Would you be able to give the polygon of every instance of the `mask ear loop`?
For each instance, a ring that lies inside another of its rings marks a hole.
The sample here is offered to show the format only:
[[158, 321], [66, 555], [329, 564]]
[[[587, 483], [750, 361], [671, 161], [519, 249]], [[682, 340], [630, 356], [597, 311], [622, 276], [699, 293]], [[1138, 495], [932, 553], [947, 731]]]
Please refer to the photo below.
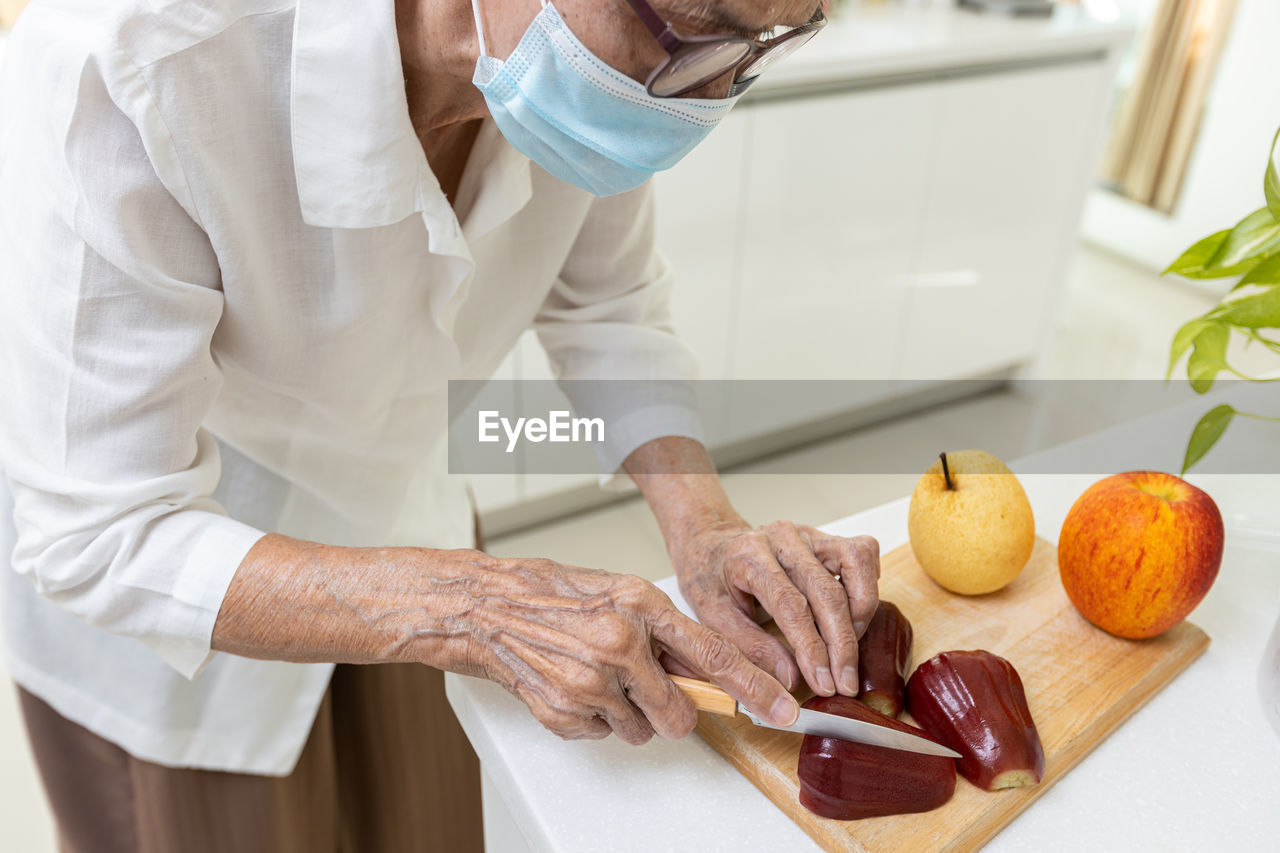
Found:
[[[472, 0], [473, 16], [476, 28], [478, 38], [478, 42], [481, 56], [487, 56], [487, 50], [483, 24], [481, 18], [478, 0]], [[543, 10], [549, 5], [547, 0], [540, 0]]]
[[481, 57], [488, 56], [487, 51], [484, 30], [478, 3], [478, 0], [472, 0], [473, 15], [477, 33], [480, 53]]

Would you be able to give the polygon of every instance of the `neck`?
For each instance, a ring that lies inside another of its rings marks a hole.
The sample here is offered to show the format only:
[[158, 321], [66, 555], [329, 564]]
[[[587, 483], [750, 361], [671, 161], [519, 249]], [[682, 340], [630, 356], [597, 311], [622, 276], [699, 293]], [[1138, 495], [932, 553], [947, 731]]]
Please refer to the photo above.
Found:
[[470, 0], [396, 0], [396, 24], [411, 121], [424, 146], [431, 148], [434, 139], [452, 137], [467, 123], [486, 116], [487, 112], [483, 98], [471, 82], [479, 50]]

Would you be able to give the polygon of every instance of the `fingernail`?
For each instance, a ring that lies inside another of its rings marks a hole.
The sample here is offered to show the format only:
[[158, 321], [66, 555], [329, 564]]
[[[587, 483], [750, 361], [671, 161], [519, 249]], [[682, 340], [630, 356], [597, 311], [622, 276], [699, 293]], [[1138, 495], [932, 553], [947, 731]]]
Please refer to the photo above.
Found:
[[771, 709], [770, 716], [775, 724], [783, 726], [791, 726], [798, 720], [798, 705], [790, 696], [777, 699]]
[[828, 667], [817, 667], [815, 673], [818, 683], [817, 687], [819, 692], [829, 696], [836, 692], [835, 684], [830, 671]]
[[857, 667], [847, 666], [843, 668], [841, 675], [841, 684], [843, 692], [850, 696], [856, 696], [859, 690], [859, 680]]
[[864, 635], [868, 627], [868, 623], [864, 621], [856, 621], [852, 624], [855, 630], [855, 634], [859, 639]]
[[777, 680], [789, 691], [795, 688], [792, 682], [790, 669], [785, 662], [781, 662], [777, 665], [776, 672]]

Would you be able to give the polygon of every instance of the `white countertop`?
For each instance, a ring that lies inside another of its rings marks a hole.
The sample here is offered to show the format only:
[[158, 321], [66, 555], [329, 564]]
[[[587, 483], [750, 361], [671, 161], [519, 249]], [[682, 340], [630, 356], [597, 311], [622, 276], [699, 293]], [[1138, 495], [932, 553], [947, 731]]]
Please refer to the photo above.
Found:
[[853, 1], [835, 10], [827, 27], [808, 44], [770, 70], [753, 89], [754, 94], [831, 82], [874, 78], [1083, 55], [1122, 48], [1132, 36], [1133, 26], [1125, 21], [1103, 21], [1087, 16], [1079, 6], [1063, 5], [1048, 17], [1014, 17], [976, 12], [954, 6], [953, 0], [887, 0], [883, 2]]
[[[1233, 536], [1230, 529], [1224, 563], [1214, 587], [1190, 618], [1213, 638], [1209, 650], [988, 844], [988, 851], [1273, 850], [1280, 830], [1280, 739], [1264, 719], [1257, 691], [1257, 669], [1266, 640], [1280, 612], [1280, 552], [1249, 549], [1245, 536]], [[674, 743], [658, 739], [639, 749], [618, 741], [564, 742], [542, 728], [517, 700], [492, 683], [449, 675], [448, 695], [494, 786], [531, 850], [539, 851], [793, 851], [817, 850], [810, 838], [696, 735]], [[1213, 494], [1228, 521], [1250, 515], [1273, 528], [1280, 517], [1280, 475], [1208, 475], [1187, 477]], [[1052, 451], [1015, 463], [1035, 511], [1039, 535], [1054, 542], [1069, 506], [1098, 475], [1027, 474]], [[907, 498], [825, 525], [833, 533], [875, 535], [885, 552], [906, 542]], [[1176, 446], [1204, 407], [1197, 405], [1180, 414], [1155, 416], [1117, 428], [1130, 433], [1160, 434]], [[659, 584], [683, 607], [673, 577]], [[1112, 445], [1114, 430], [1093, 437], [1099, 445]]]

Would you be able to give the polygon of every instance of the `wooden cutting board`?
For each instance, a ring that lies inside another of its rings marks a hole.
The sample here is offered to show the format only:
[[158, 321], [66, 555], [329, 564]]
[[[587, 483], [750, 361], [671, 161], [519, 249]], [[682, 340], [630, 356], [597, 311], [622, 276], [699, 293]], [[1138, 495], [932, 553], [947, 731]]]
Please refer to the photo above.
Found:
[[913, 667], [942, 650], [985, 649], [1009, 659], [1021, 675], [1046, 755], [1046, 773], [1039, 786], [986, 793], [958, 777], [954, 798], [933, 812], [843, 822], [818, 817], [799, 804], [796, 768], [801, 735], [757, 728], [741, 717], [730, 719], [701, 713], [697, 732], [825, 849], [835, 851], [974, 851], [994, 836], [1208, 647], [1209, 636], [1187, 621], [1152, 640], [1132, 641], [1112, 637], [1084, 620], [1069, 602], [1059, 580], [1055, 547], [1038, 538], [1029, 564], [1014, 582], [999, 592], [977, 597], [954, 596], [936, 585], [922, 572], [907, 544], [882, 557], [881, 597], [898, 605], [914, 628]]

